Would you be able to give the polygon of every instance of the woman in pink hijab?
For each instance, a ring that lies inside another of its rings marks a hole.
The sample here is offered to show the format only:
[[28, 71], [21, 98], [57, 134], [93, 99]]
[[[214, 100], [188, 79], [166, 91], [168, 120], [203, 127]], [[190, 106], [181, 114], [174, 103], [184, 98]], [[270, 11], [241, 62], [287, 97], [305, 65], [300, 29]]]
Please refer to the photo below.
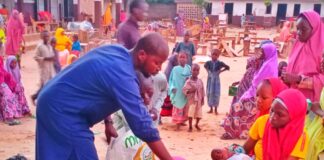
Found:
[[7, 26], [7, 32], [6, 30], [7, 39], [5, 47], [6, 54], [8, 55], [12, 55], [17, 56], [19, 65], [20, 67], [20, 62], [19, 51], [22, 41], [23, 43], [23, 39], [24, 29], [25, 27], [23, 19], [23, 15], [16, 10], [13, 10], [9, 19]]
[[288, 89], [279, 93], [279, 94], [272, 104], [271, 108], [270, 115], [265, 125], [263, 139], [262, 137], [262, 142], [263, 160], [278, 160], [305, 159], [307, 151], [309, 140], [308, 135], [305, 130], [304, 131], [307, 104], [305, 96], [299, 91], [295, 89]]
[[301, 13], [297, 21], [297, 31], [298, 37], [289, 56], [288, 65], [286, 71], [283, 72], [282, 77], [285, 83], [291, 87], [300, 90], [305, 96], [313, 101], [319, 101], [321, 91], [324, 85], [324, 75], [321, 71], [321, 61], [322, 57], [321, 53], [324, 48], [324, 26], [318, 13], [314, 11], [306, 11]]

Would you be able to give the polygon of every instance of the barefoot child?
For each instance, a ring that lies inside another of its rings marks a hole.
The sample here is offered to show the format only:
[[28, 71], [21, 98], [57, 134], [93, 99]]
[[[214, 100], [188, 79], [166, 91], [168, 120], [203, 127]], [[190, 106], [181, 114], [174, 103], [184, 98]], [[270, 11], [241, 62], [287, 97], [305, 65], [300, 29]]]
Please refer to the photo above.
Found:
[[43, 31], [42, 30], [41, 37], [43, 41], [37, 46], [35, 53], [35, 57], [34, 58], [37, 62], [39, 67], [40, 81], [40, 86], [37, 92], [36, 93], [32, 95], [32, 102], [35, 103], [36, 98], [37, 100], [38, 95], [41, 90], [49, 80], [51, 80], [56, 74], [55, 67], [54, 69], [55, 59], [55, 55], [54, 50], [49, 42], [49, 38], [50, 34], [47, 30]]
[[221, 52], [217, 49], [213, 49], [211, 53], [212, 53], [212, 59], [211, 61], [207, 61], [204, 66], [208, 73], [207, 88], [206, 87], [207, 93], [207, 99], [210, 110], [208, 113], [213, 113], [213, 108], [215, 108], [215, 112], [216, 116], [218, 114], [217, 110], [218, 104], [219, 106], [220, 92], [221, 88], [220, 84], [220, 80], [219, 76], [223, 71], [228, 70], [231, 68], [223, 62], [218, 60], [219, 56]]
[[194, 117], [196, 120], [196, 124], [195, 126], [198, 131], [200, 131], [201, 130], [198, 124], [200, 120], [202, 117], [202, 107], [204, 103], [204, 95], [205, 97], [204, 90], [204, 86], [202, 80], [198, 78], [200, 67], [198, 64], [193, 64], [192, 67], [192, 75], [186, 82], [183, 88], [183, 92], [186, 96], [188, 100], [187, 105], [189, 112], [188, 110], [189, 124], [189, 130], [187, 131], [191, 132], [192, 130], [192, 121]]
[[169, 82], [169, 93], [171, 101], [173, 105], [172, 118], [173, 122], [177, 124], [177, 130], [179, 130], [181, 125], [187, 120], [187, 109], [185, 106], [187, 102], [187, 99], [183, 93], [182, 90], [183, 87], [187, 78], [191, 75], [191, 67], [185, 63], [187, 63], [187, 54], [184, 52], [179, 52], [178, 57], [179, 65], [173, 68], [170, 75]]
[[73, 36], [73, 40], [72, 49], [71, 53], [77, 56], [78, 58], [81, 51], [81, 45], [77, 34], [76, 34], [74, 35]]

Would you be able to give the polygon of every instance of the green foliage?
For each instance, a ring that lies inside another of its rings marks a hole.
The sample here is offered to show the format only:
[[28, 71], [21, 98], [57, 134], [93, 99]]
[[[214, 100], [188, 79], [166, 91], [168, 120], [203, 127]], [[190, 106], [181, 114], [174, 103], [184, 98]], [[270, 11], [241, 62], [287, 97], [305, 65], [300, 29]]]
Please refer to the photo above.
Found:
[[174, 3], [174, 0], [145, 0], [149, 3], [156, 3], [167, 4]]
[[271, 5], [272, 1], [273, 0], [264, 0], [265, 7], [266, 6], [267, 6]]
[[192, 0], [194, 4], [195, 4], [199, 6], [203, 7], [205, 3], [205, 0]]

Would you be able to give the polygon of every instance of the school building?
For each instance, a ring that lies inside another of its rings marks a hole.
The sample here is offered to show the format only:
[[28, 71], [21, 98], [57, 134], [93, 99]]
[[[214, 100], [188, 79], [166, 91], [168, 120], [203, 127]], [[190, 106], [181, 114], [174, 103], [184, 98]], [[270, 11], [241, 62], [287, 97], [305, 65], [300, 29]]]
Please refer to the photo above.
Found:
[[16, 9], [24, 14], [25, 20], [26, 23], [31, 24], [31, 18], [38, 20], [38, 11], [49, 11], [53, 15], [55, 20], [60, 21], [64, 20], [65, 21], [78, 21], [82, 20], [81, 12], [91, 16], [96, 27], [99, 27], [101, 21], [101, 17], [104, 13], [108, 2], [112, 2], [112, 16], [119, 19], [119, 14], [121, 9], [125, 8], [127, 0], [0, 0], [0, 4], [5, 4], [8, 10]]
[[241, 17], [243, 14], [247, 15], [247, 19], [250, 15], [254, 14], [256, 24], [262, 26], [275, 26], [280, 20], [284, 20], [289, 18], [298, 16], [302, 12], [306, 10], [314, 10], [319, 13], [324, 18], [324, 2], [321, 0], [272, 0], [271, 6], [267, 6], [264, 4], [264, 0], [251, 0], [247, 1], [243, 0], [208, 0], [211, 5], [211, 10], [210, 12], [211, 16], [216, 16], [219, 14], [228, 13], [228, 23], [235, 25], [240, 25]]

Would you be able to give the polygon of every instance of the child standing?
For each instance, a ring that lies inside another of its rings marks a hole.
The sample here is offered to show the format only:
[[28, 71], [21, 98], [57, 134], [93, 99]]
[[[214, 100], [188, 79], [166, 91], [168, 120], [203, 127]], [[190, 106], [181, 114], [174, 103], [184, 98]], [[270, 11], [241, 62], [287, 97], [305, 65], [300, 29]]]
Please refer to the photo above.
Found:
[[179, 65], [173, 68], [170, 75], [169, 82], [169, 93], [171, 101], [174, 107], [173, 106], [172, 116], [173, 122], [177, 124], [177, 129], [175, 130], [179, 130], [182, 123], [183, 124], [187, 119], [187, 107], [185, 107], [186, 103], [187, 103], [187, 99], [183, 93], [182, 90], [186, 80], [191, 74], [191, 67], [185, 63], [187, 63], [187, 54], [184, 52], [180, 52], [178, 55], [178, 59]]
[[152, 75], [153, 83], [153, 88], [154, 90], [150, 104], [150, 105], [152, 109], [157, 111], [158, 120], [153, 124], [157, 125], [159, 121], [160, 125], [161, 123], [161, 118], [159, 113], [161, 112], [161, 107], [163, 106], [165, 98], [167, 97], [168, 83], [165, 74], [161, 72], [159, 72], [159, 73], [153, 76]]
[[192, 58], [196, 53], [196, 52], [193, 42], [190, 41], [190, 37], [191, 35], [189, 31], [186, 31], [184, 37], [184, 41], [179, 43], [179, 44], [176, 49], [175, 52], [180, 53], [178, 52], [183, 52], [187, 53], [188, 58], [187, 65], [188, 63], [191, 67], [192, 62]]
[[55, 58], [55, 54], [51, 45], [48, 43], [49, 39], [49, 33], [48, 31], [44, 31], [41, 33], [41, 37], [43, 41], [43, 42], [38, 45], [36, 49], [36, 54], [35, 59], [38, 63], [38, 64], [40, 71], [40, 89], [33, 95], [32, 96], [32, 101], [34, 102], [37, 98], [40, 91], [45, 85], [48, 81], [52, 79], [56, 74], [56, 72], [54, 66]]
[[56, 38], [52, 37], [54, 38], [51, 38], [50, 44], [52, 47], [53, 51], [55, 55], [54, 66], [56, 73], [56, 74], [60, 72], [61, 70], [61, 66], [59, 60], [59, 56], [57, 50], [55, 49], [56, 43]]
[[78, 35], [74, 34], [76, 35], [73, 35], [73, 40], [72, 49], [71, 53], [77, 56], [78, 58], [81, 51], [81, 46], [80, 42], [78, 38]]
[[207, 88], [206, 87], [207, 93], [207, 99], [210, 110], [208, 113], [213, 113], [213, 108], [215, 108], [215, 112], [216, 116], [218, 114], [217, 110], [218, 104], [219, 106], [220, 92], [221, 88], [220, 84], [220, 80], [219, 76], [223, 71], [228, 70], [231, 68], [223, 62], [218, 60], [219, 56], [221, 52], [217, 49], [213, 49], [211, 53], [212, 53], [212, 59], [211, 61], [207, 61], [204, 66], [208, 73]]
[[284, 71], [288, 64], [286, 63], [288, 62], [282, 61], [280, 63], [279, 61], [278, 68], [278, 77], [281, 77], [283, 71]]
[[188, 109], [189, 109], [188, 113], [189, 121], [189, 130], [187, 131], [191, 132], [192, 130], [192, 121], [194, 117], [196, 120], [196, 124], [195, 126], [198, 131], [200, 131], [199, 122], [202, 117], [202, 107], [204, 104], [204, 95], [205, 97], [204, 91], [204, 87], [203, 82], [202, 80], [198, 78], [200, 67], [198, 64], [193, 64], [192, 67], [192, 76], [186, 81], [184, 86], [183, 88], [183, 92], [186, 96], [188, 100], [187, 105]]

